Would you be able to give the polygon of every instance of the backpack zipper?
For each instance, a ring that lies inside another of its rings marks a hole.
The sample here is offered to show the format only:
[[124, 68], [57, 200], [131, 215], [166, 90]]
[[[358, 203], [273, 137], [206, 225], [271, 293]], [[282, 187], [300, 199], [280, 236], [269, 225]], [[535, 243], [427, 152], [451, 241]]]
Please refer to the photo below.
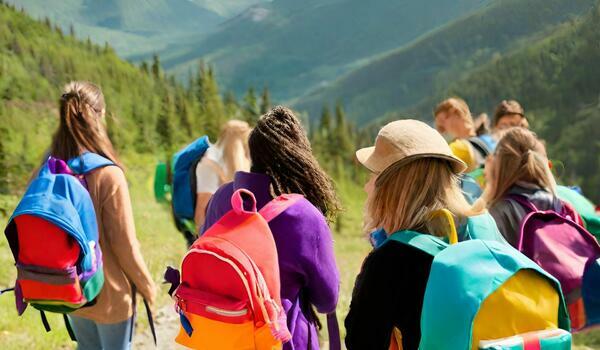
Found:
[[249, 311], [245, 308], [241, 310], [227, 310], [208, 305], [206, 305], [205, 310], [212, 313], [222, 316], [229, 317], [238, 317], [245, 316], [248, 312]]

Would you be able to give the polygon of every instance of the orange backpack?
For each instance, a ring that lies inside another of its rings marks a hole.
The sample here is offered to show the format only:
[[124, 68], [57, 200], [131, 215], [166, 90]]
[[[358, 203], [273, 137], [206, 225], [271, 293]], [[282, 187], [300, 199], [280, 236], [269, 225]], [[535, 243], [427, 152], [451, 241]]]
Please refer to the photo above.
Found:
[[[280, 276], [276, 246], [268, 222], [287, 209], [303, 196], [297, 195], [283, 195], [273, 200], [257, 213], [254, 195], [247, 190], [242, 189], [235, 192], [232, 197], [232, 210], [226, 214], [193, 244], [183, 259], [181, 267], [181, 282], [174, 292], [174, 297], [181, 322], [181, 328], [176, 340], [180, 344], [197, 349], [241, 350], [260, 349], [280, 349], [283, 343], [292, 339], [287, 327], [285, 310], [281, 307], [280, 292]], [[242, 195], [247, 196], [252, 206], [252, 210], [245, 210]]]

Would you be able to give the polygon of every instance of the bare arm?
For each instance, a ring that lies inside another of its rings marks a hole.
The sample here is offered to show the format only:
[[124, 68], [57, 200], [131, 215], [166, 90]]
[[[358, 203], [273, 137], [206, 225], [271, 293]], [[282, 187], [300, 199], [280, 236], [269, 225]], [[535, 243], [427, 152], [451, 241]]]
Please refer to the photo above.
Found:
[[203, 224], [206, 218], [206, 209], [212, 194], [205, 192], [200, 192], [202, 193], [197, 193], [196, 198], [196, 204], [194, 218], [195, 223], [197, 231], [198, 232]]

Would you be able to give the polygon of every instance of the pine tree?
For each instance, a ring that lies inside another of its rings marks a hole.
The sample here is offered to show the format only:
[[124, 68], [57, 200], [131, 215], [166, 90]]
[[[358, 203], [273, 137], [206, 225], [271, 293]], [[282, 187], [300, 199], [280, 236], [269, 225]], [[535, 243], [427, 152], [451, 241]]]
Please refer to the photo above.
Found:
[[151, 69], [153, 76], [156, 79], [160, 79], [161, 75], [161, 69], [159, 56], [156, 54], [154, 54], [153, 57]]
[[58, 25], [57, 24], [54, 28], [55, 32], [59, 35], [61, 39], [64, 39], [64, 34], [62, 28]]
[[142, 61], [140, 65], [140, 70], [146, 74], [149, 74], [149, 67], [147, 62], [146, 61]]
[[193, 128], [190, 114], [190, 110], [187, 101], [186, 101], [184, 92], [178, 92], [176, 100], [176, 112], [179, 118], [179, 123], [184, 134], [185, 137], [188, 138], [193, 136]]
[[331, 130], [331, 113], [328, 106], [324, 105], [322, 110], [320, 122], [319, 126], [319, 130], [322, 136], [329, 137]]
[[225, 109], [219, 91], [217, 83], [214, 77], [214, 72], [210, 66], [208, 66], [201, 62], [196, 85], [196, 95], [200, 110], [205, 123], [206, 132], [213, 140], [217, 135], [224, 117], [225, 115]]
[[69, 29], [69, 35], [73, 38], [77, 37], [76, 36], [75, 30], [73, 24], [70, 24]]
[[232, 91], [228, 91], [225, 93], [224, 100], [224, 105], [226, 116], [230, 119], [236, 119], [238, 118], [239, 110], [239, 106], [234, 94]]
[[144, 118], [139, 106], [134, 105], [131, 112], [132, 118], [136, 125], [139, 125], [135, 136], [134, 143], [135, 150], [140, 153], [143, 153], [152, 151], [151, 142], [148, 136], [148, 127], [147, 122]]
[[105, 41], [104, 47], [103, 49], [103, 53], [105, 54], [109, 54], [112, 50], [108, 42]]
[[262, 93], [261, 99], [260, 110], [260, 114], [263, 115], [268, 112], [271, 108], [272, 107], [272, 103], [270, 98], [270, 94], [267, 86], [265, 86]]
[[334, 146], [332, 150], [335, 152], [340, 159], [348, 159], [348, 154], [351, 154], [353, 147], [353, 145], [350, 134], [350, 131], [347, 125], [345, 113], [342, 105], [340, 101], [338, 101], [335, 108], [335, 117], [336, 121], [335, 128], [333, 132]]
[[313, 147], [315, 151], [326, 164], [330, 158], [331, 148], [331, 143], [330, 139], [331, 135], [331, 113], [328, 106], [324, 104], [322, 111], [320, 119], [317, 125], [312, 132], [313, 137], [312, 138]]
[[156, 125], [156, 132], [159, 138], [159, 144], [168, 152], [170, 152], [174, 144], [174, 132], [175, 132], [173, 123], [174, 117], [174, 110], [173, 101], [169, 92], [165, 91], [162, 101], [161, 106]]
[[258, 100], [254, 88], [250, 87], [247, 92], [243, 99], [244, 103], [244, 109], [245, 119], [249, 124], [254, 125], [261, 113], [258, 104]]

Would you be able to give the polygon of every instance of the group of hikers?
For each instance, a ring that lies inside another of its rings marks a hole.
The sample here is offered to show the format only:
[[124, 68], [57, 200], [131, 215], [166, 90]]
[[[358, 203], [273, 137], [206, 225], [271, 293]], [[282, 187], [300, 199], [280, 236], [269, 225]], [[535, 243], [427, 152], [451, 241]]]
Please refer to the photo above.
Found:
[[[590, 286], [599, 287], [600, 247], [573, 205], [560, 197], [543, 141], [530, 131], [524, 110], [517, 101], [501, 101], [490, 123], [485, 116], [475, 121], [462, 98], [449, 98], [434, 108], [433, 128], [422, 121], [407, 119], [390, 122], [380, 129], [373, 146], [356, 150], [356, 159], [370, 175], [363, 189], [367, 193], [362, 232], [373, 246], [357, 277], [345, 325], [347, 349], [529, 349], [542, 349], [554, 339], [569, 349], [571, 332], [600, 322], [599, 288], [590, 296]], [[254, 127], [237, 120], [226, 121], [215, 144], [203, 139], [203, 148], [188, 165], [186, 180], [194, 196], [186, 204], [195, 232], [183, 229], [190, 248], [179, 271], [170, 268], [166, 275], [182, 325], [176, 342], [196, 349], [319, 349], [321, 324], [317, 313], [328, 314], [328, 328], [336, 328], [335, 312], [339, 296], [340, 278], [330, 226], [341, 208], [331, 177], [319, 165], [302, 124], [290, 109], [278, 105], [259, 118]], [[153, 310], [157, 288], [144, 261], [136, 233], [124, 168], [113, 148], [103, 121], [106, 106], [100, 87], [88, 82], [69, 83], [59, 101], [60, 122], [45, 160], [5, 230], [19, 271], [15, 291], [20, 314], [26, 303], [44, 311], [63, 313], [80, 349], [129, 349], [135, 314], [135, 296], [138, 292]], [[530, 250], [561, 256], [574, 256], [580, 265], [572, 268], [569, 282], [564, 282], [559, 272], [543, 265], [544, 254], [529, 254]], [[579, 245], [571, 251], [555, 244], [562, 232]], [[523, 334], [521, 348], [498, 340]], [[180, 152], [169, 166], [177, 177], [177, 162], [187, 156]], [[330, 331], [330, 346], [339, 348], [339, 334]], [[65, 198], [75, 203], [68, 209], [61, 203]], [[455, 328], [468, 335], [447, 335]], [[60, 272], [71, 267], [77, 272]]]

